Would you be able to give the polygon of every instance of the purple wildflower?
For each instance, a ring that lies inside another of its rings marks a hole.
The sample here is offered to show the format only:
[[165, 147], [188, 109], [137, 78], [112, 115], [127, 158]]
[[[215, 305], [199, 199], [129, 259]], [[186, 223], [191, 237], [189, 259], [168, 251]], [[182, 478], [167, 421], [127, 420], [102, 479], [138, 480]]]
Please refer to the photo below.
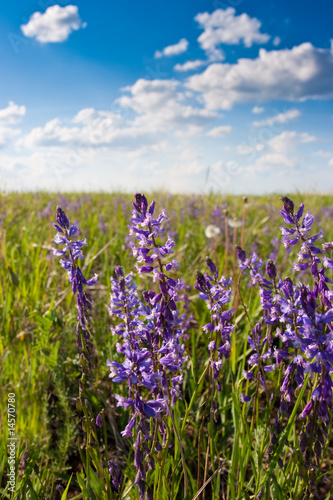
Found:
[[277, 274], [275, 265], [273, 261], [271, 260], [269, 260], [266, 265], [266, 272], [267, 274], [270, 279], [275, 280]]
[[248, 285], [253, 286], [260, 283], [263, 274], [262, 270], [263, 262], [261, 258], [259, 258], [257, 254], [253, 252], [250, 258], [246, 258], [246, 252], [238, 245], [236, 245], [236, 254], [239, 261], [239, 269], [243, 272], [248, 269], [252, 280], [251, 284]]
[[109, 459], [108, 464], [109, 471], [111, 478], [111, 482], [116, 491], [120, 492], [123, 482], [123, 475], [121, 470], [119, 466], [115, 461]]
[[129, 422], [121, 435], [133, 438], [135, 452], [134, 461], [137, 472], [136, 482], [142, 499], [145, 492], [146, 473], [154, 467], [153, 453], [162, 449], [166, 443], [166, 427], [162, 419], [170, 414], [171, 408], [181, 395], [182, 370], [185, 357], [182, 343], [183, 323], [177, 305], [179, 301], [178, 292], [184, 288], [184, 282], [170, 277], [167, 273], [178, 268], [177, 261], [173, 258], [170, 263], [163, 260], [173, 253], [174, 242], [169, 238], [161, 245], [157, 239], [164, 233], [162, 222], [167, 219], [164, 211], [155, 219], [155, 201], [149, 207], [145, 196], [137, 193], [131, 220], [130, 234], [135, 234], [140, 246], [133, 248], [133, 253], [137, 260], [137, 269], [139, 274], [153, 272], [153, 280], [158, 282], [159, 292], [151, 290], [143, 292], [143, 300], [139, 299], [136, 286], [130, 273], [126, 278], [121, 267], [115, 269], [116, 278], [111, 278], [112, 286], [110, 312], [113, 316], [117, 316], [120, 321], [113, 329], [113, 333], [122, 337], [122, 342], [117, 343], [117, 351], [126, 358], [122, 363], [107, 360], [114, 383], [128, 383], [128, 397], [116, 396], [119, 405], [130, 410]]
[[[312, 383], [310, 396], [307, 401], [301, 404], [298, 417], [301, 423], [300, 445], [307, 467], [318, 467], [330, 421], [329, 415], [332, 408], [333, 334], [332, 280], [326, 276], [327, 269], [333, 269], [333, 260], [324, 254], [333, 249], [333, 243], [324, 243], [320, 249], [315, 243], [323, 238], [321, 230], [315, 236], [310, 235], [314, 219], [310, 212], [304, 213], [303, 203], [296, 212], [294, 204], [288, 197], [281, 197], [284, 207], [281, 212], [287, 227], [281, 227], [282, 239], [286, 252], [290, 247], [300, 244], [297, 263], [294, 264], [294, 270], [299, 273], [309, 272], [312, 278], [310, 284], [295, 283], [288, 277], [278, 280], [276, 267], [272, 260], [268, 261], [266, 267], [267, 278], [262, 276], [260, 259], [254, 254], [249, 260], [241, 248], [237, 246], [237, 254], [241, 271], [249, 269], [253, 284], [258, 284], [262, 314], [261, 318], [249, 335], [248, 342], [253, 351], [248, 360], [251, 369], [243, 373], [245, 380], [256, 377], [258, 390], [258, 381], [265, 387], [265, 374], [275, 371], [277, 366], [281, 366], [283, 372], [280, 390], [281, 394], [280, 411], [275, 423], [269, 450], [270, 455], [278, 441], [284, 414], [288, 417], [291, 413], [295, 401], [300, 390], [304, 385], [305, 376], [309, 372]], [[243, 392], [240, 400], [245, 401]], [[266, 324], [264, 336], [262, 330]]]
[[102, 427], [103, 423], [102, 417], [101, 416], [102, 412], [99, 412], [99, 413], [96, 418], [95, 423], [96, 427]]
[[[219, 376], [222, 365], [223, 358], [229, 359], [231, 344], [230, 336], [234, 328], [231, 322], [234, 313], [234, 309], [226, 309], [226, 305], [230, 302], [232, 292], [230, 287], [232, 283], [232, 279], [225, 279], [222, 275], [221, 279], [218, 279], [218, 272], [216, 266], [208, 256], [206, 260], [207, 267], [213, 276], [207, 274], [203, 275], [199, 270], [196, 277], [197, 284], [195, 287], [199, 292], [199, 298], [205, 301], [210, 312], [211, 316], [210, 322], [203, 327], [204, 333], [209, 333], [210, 341], [208, 348], [210, 352], [210, 361], [215, 381], [219, 380]], [[215, 353], [217, 353], [217, 359], [213, 358]], [[220, 384], [218, 383], [218, 388], [220, 391]]]
[[251, 397], [246, 395], [247, 394], [241, 393], [240, 392], [240, 396], [241, 402], [246, 403], [250, 402], [251, 401]]
[[321, 231], [313, 236], [309, 235], [315, 218], [308, 211], [303, 218], [304, 204], [300, 205], [296, 214], [294, 210], [294, 205], [292, 201], [285, 198], [281, 198], [284, 203], [284, 209], [280, 212], [289, 228], [281, 227], [283, 245], [287, 248], [291, 245], [301, 244], [297, 263], [293, 264], [296, 272], [309, 271], [313, 278], [313, 285], [299, 284], [296, 288], [289, 278], [277, 284], [278, 294], [274, 297], [279, 309], [275, 319], [280, 321], [281, 326], [277, 331], [283, 345], [281, 352], [294, 351], [291, 363], [286, 367], [281, 387], [283, 398], [281, 402], [281, 411], [290, 414], [293, 394], [303, 386], [306, 372], [316, 376], [316, 382], [312, 389], [312, 395], [303, 408], [299, 416], [303, 423], [303, 428], [300, 437], [300, 447], [305, 459], [307, 466], [317, 467], [321, 456], [323, 445], [322, 436], [327, 434], [327, 426], [329, 422], [329, 412], [332, 407], [332, 389], [333, 385], [331, 375], [333, 368], [333, 323], [332, 292], [330, 286], [333, 282], [325, 274], [326, 269], [333, 267], [333, 263], [324, 253], [332, 248], [330, 243], [323, 244], [321, 249], [315, 246], [316, 241], [321, 240], [323, 236]]
[[83, 258], [82, 248], [87, 245], [86, 239], [73, 241], [72, 238], [78, 231], [77, 226], [73, 224], [70, 225], [69, 220], [63, 210], [58, 206], [56, 210], [56, 223], [53, 224], [57, 231], [55, 238], [55, 244], [62, 245], [62, 249], [53, 248], [53, 255], [62, 257], [59, 262], [62, 267], [67, 271], [69, 281], [72, 283], [72, 289], [73, 293], [76, 297], [76, 301], [78, 312], [78, 321], [76, 330], [77, 338], [77, 345], [82, 352], [81, 359], [81, 365], [84, 373], [89, 367], [89, 358], [91, 354], [91, 347], [89, 327], [90, 323], [89, 312], [91, 308], [92, 300], [90, 296], [84, 289], [85, 286], [91, 286], [97, 283], [97, 273], [89, 281], [84, 277], [77, 261]]

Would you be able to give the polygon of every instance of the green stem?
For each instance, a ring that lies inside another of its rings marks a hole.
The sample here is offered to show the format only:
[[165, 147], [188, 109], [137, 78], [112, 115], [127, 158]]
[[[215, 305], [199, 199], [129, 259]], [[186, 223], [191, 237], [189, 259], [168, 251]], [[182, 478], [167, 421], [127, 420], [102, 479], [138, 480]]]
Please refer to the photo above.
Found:
[[185, 457], [184, 455], [183, 448], [177, 428], [174, 419], [173, 413], [171, 407], [170, 408], [168, 404], [168, 409], [172, 424], [175, 434], [176, 435], [180, 450], [182, 464], [183, 468], [184, 478], [184, 500], [187, 496], [188, 492], [188, 479], [186, 465]]
[[205, 368], [197, 383], [192, 395], [189, 405], [186, 410], [181, 430], [181, 433], [183, 433], [186, 425], [188, 416], [193, 404], [194, 403], [196, 394], [200, 386], [202, 381], [206, 374], [210, 366], [209, 361]]
[[309, 372], [305, 377], [302, 389], [301, 389], [295, 404], [291, 415], [289, 418], [288, 423], [284, 431], [281, 436], [279, 444], [276, 450], [273, 455], [272, 459], [264, 477], [259, 487], [256, 492], [258, 495], [259, 490], [267, 484], [268, 484], [270, 479], [273, 474], [279, 458], [282, 452], [286, 441], [289, 436], [292, 426], [294, 423], [298, 409], [302, 400], [308, 383], [310, 378]]

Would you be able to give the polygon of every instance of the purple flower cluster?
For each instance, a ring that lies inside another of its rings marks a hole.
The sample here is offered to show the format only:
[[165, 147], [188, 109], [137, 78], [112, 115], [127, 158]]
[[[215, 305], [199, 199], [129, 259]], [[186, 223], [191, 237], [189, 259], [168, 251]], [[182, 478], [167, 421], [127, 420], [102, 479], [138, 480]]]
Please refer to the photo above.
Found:
[[157, 245], [156, 238], [163, 234], [165, 230], [162, 226], [162, 221], [168, 219], [163, 208], [160, 215], [154, 219], [155, 204], [154, 200], [149, 207], [146, 197], [140, 194], [136, 194], [131, 220], [132, 224], [129, 227], [129, 235], [134, 234], [140, 246], [133, 248], [133, 254], [137, 260], [136, 268], [140, 274], [154, 272], [157, 280], [161, 271], [161, 267], [165, 266], [165, 270], [178, 269], [176, 259], [166, 265], [162, 264], [161, 259], [173, 253], [175, 243], [168, 237], [164, 245]]
[[249, 286], [253, 286], [261, 282], [263, 274], [262, 270], [263, 262], [261, 258], [260, 259], [254, 251], [249, 259], [246, 256], [246, 252], [238, 245], [236, 245], [236, 253], [239, 263], [239, 269], [243, 272], [248, 269], [251, 277], [251, 283], [249, 283]]
[[[286, 250], [300, 242], [301, 246], [298, 256], [298, 262], [294, 264], [295, 273], [309, 271], [312, 278], [312, 284], [306, 285], [300, 282], [295, 285], [290, 277], [277, 280], [277, 271], [273, 262], [269, 260], [266, 266], [267, 278], [257, 276], [262, 313], [261, 324], [266, 324], [268, 333], [262, 342], [257, 324], [248, 340], [251, 348], [256, 352], [247, 360], [250, 366], [258, 365], [261, 377], [265, 372], [273, 371], [278, 367], [284, 367], [281, 384], [280, 419], [282, 423], [283, 414], [290, 415], [299, 390], [303, 387], [306, 373], [310, 374], [309, 393], [299, 412], [299, 418], [302, 423], [300, 437], [300, 446], [307, 466], [318, 467], [328, 430], [330, 419], [329, 414], [332, 409], [333, 335], [332, 281], [325, 274], [327, 268], [333, 268], [333, 261], [326, 256], [325, 252], [333, 248], [332, 243], [323, 243], [322, 249], [314, 245], [323, 238], [321, 231], [313, 236], [309, 235], [315, 218], [308, 211], [303, 218], [304, 207], [303, 203], [295, 213], [294, 204], [288, 197], [280, 197], [284, 204], [281, 214], [288, 227], [281, 227], [282, 241]], [[252, 264], [246, 260], [245, 253], [240, 248], [238, 256], [242, 266], [251, 268]], [[270, 358], [276, 358], [274, 363], [264, 365]], [[251, 371], [244, 373], [245, 378], [252, 378]], [[265, 385], [264, 376], [260, 381]]]
[[111, 476], [111, 482], [116, 491], [120, 492], [123, 482], [123, 475], [119, 466], [115, 461], [111, 460], [108, 461], [108, 466], [109, 472]]
[[110, 310], [111, 316], [117, 316], [120, 321], [113, 329], [113, 334], [119, 335], [123, 340], [117, 344], [117, 352], [126, 358], [123, 362], [107, 361], [113, 382], [120, 383], [126, 382], [128, 389], [128, 397], [117, 395], [117, 404], [131, 411], [128, 424], [121, 435], [134, 438], [134, 461], [137, 472], [135, 483], [138, 487], [142, 499], [146, 490], [146, 476], [148, 471], [154, 468], [155, 464], [152, 454], [161, 450], [166, 445], [167, 431], [163, 418], [171, 413], [171, 408], [181, 395], [182, 371], [185, 358], [182, 342], [182, 318], [177, 307], [178, 293], [184, 286], [183, 282], [170, 277], [165, 273], [178, 268], [176, 260], [165, 264], [162, 259], [171, 254], [175, 243], [168, 238], [164, 245], [160, 245], [156, 239], [163, 233], [162, 222], [167, 218], [163, 211], [156, 220], [154, 216], [155, 202], [149, 206], [144, 195], [137, 194], [131, 221], [130, 232], [136, 236], [140, 246], [133, 248], [139, 274], [153, 272], [154, 282], [158, 281], [159, 291], [143, 291], [143, 300], [139, 299], [136, 285], [131, 274], [125, 277], [121, 265], [116, 268], [116, 278], [111, 278], [112, 284]]
[[87, 243], [86, 239], [72, 241], [72, 237], [78, 233], [77, 225], [70, 224], [65, 212], [58, 206], [56, 210], [56, 223], [53, 224], [57, 232], [54, 240], [56, 244], [61, 245], [63, 249], [53, 248], [53, 255], [61, 257], [60, 264], [67, 272], [68, 278], [72, 285], [72, 289], [73, 293], [76, 297], [76, 301], [78, 312], [78, 321], [76, 329], [77, 341], [77, 346], [82, 352], [85, 362], [81, 359], [84, 371], [86, 366], [89, 366], [89, 357], [91, 353], [91, 346], [89, 328], [90, 321], [89, 312], [91, 308], [92, 300], [90, 296], [84, 289], [85, 286], [91, 286], [97, 283], [97, 275], [88, 280], [84, 277], [77, 261], [83, 258], [83, 254], [82, 249]]
[[[264, 364], [271, 359], [273, 354], [272, 349], [270, 345], [270, 338], [267, 334], [263, 339], [262, 331], [262, 327], [259, 321], [252, 330], [248, 337], [248, 343], [254, 352], [248, 359], [248, 363], [253, 371], [254, 366], [258, 368], [257, 372], [257, 376], [263, 388], [266, 387], [264, 374], [271, 372], [275, 370], [276, 366], [275, 364]], [[251, 379], [254, 375], [252, 370], [248, 372], [244, 370], [243, 374], [246, 379]]]
[[153, 281], [158, 283], [159, 293], [152, 290], [144, 292], [144, 305], [143, 312], [152, 337], [149, 341], [155, 339], [155, 348], [159, 347], [159, 362], [167, 370], [174, 374], [169, 383], [163, 382], [164, 392], [168, 394], [172, 407], [180, 395], [180, 384], [182, 380], [182, 372], [184, 360], [184, 346], [182, 345], [183, 323], [177, 304], [180, 300], [179, 293], [186, 287], [183, 280], [171, 278], [167, 273], [180, 269], [175, 258], [165, 264], [163, 260], [173, 253], [174, 242], [168, 237], [164, 245], [159, 244], [157, 240], [158, 235], [162, 235], [164, 231], [161, 223], [168, 218], [163, 210], [156, 220], [154, 216], [155, 204], [154, 200], [149, 207], [145, 195], [136, 194], [133, 209], [130, 228], [130, 233], [135, 234], [140, 246], [133, 248], [133, 254], [137, 260], [137, 267], [139, 274], [153, 271]]
[[[293, 202], [286, 197], [282, 197], [284, 208], [281, 213], [285, 221], [292, 228], [281, 228], [284, 244], [288, 246], [301, 242], [301, 249], [298, 255], [298, 263], [294, 265], [295, 271], [303, 271], [309, 269], [313, 278], [313, 286], [307, 286], [300, 283], [297, 287], [293, 287], [290, 279], [288, 290], [284, 290], [284, 296], [277, 300], [288, 324], [282, 340], [289, 342], [288, 347], [292, 347], [298, 351], [301, 358], [298, 364], [303, 368], [303, 372], [308, 371], [314, 374], [320, 374], [319, 379], [320, 388], [314, 388], [314, 399], [319, 400], [317, 413], [323, 418], [328, 415], [326, 406], [332, 407], [331, 399], [322, 397], [323, 387], [327, 385], [326, 375], [333, 372], [333, 330], [332, 290], [329, 285], [333, 283], [325, 274], [327, 267], [333, 268], [333, 261], [325, 255], [325, 251], [332, 249], [330, 243], [323, 244], [323, 250], [313, 244], [324, 237], [321, 231], [313, 236], [308, 236], [315, 218], [308, 211], [301, 221], [304, 208], [302, 203], [295, 215]], [[309, 416], [314, 405], [310, 401], [302, 417]], [[294, 237], [290, 240], [289, 235]]]
[[[210, 258], [206, 257], [206, 264], [211, 274], [204, 274], [198, 271], [196, 279], [197, 284], [195, 287], [199, 292], [199, 298], [205, 301], [210, 312], [211, 316], [211, 321], [203, 327], [204, 332], [210, 334], [210, 342], [208, 346], [210, 353], [210, 357], [211, 367], [214, 375], [214, 379], [218, 384], [218, 388], [220, 391], [219, 377], [222, 366], [223, 358], [229, 359], [231, 344], [230, 336], [233, 331], [234, 327], [231, 322], [234, 313], [234, 309], [226, 309], [226, 305], [230, 303], [232, 279], [226, 279], [222, 276], [219, 280], [217, 268]], [[215, 353], [217, 353], [217, 359], [214, 357]]]
[[[296, 429], [299, 440], [295, 451], [301, 462], [306, 488], [314, 483], [329, 436], [333, 407], [333, 293], [329, 270], [333, 268], [333, 242], [320, 244], [323, 238], [322, 230], [312, 235], [315, 218], [310, 212], [304, 213], [303, 202], [296, 211], [293, 201], [282, 196], [283, 208], [280, 212], [285, 223], [281, 228], [282, 242], [286, 253], [297, 254], [291, 276], [281, 277], [273, 259], [277, 257], [278, 240], [271, 240], [275, 248], [265, 266], [257, 253], [248, 254], [239, 246], [233, 247], [238, 259], [240, 272], [237, 285], [239, 297], [235, 295], [232, 308], [232, 280], [219, 275], [218, 268], [210, 258], [206, 257], [207, 273], [197, 272], [195, 287], [210, 312], [210, 319], [202, 329], [207, 336], [209, 360], [200, 380], [209, 373], [210, 422], [207, 428], [211, 442], [207, 449], [214, 459], [213, 440], [214, 436], [213, 413], [216, 408], [216, 390], [221, 391], [222, 372], [230, 356], [234, 329], [233, 318], [240, 298], [248, 325], [246, 364], [240, 384], [246, 383], [246, 390], [239, 393], [242, 403], [254, 402], [250, 425], [251, 433], [260, 408], [259, 397], [262, 390], [268, 395], [271, 385], [266, 380], [274, 376], [279, 382], [268, 403], [267, 419], [278, 398], [279, 408], [275, 415], [268, 455], [272, 459], [278, 443], [292, 446], [281, 433], [297, 402]], [[117, 404], [128, 412], [128, 422], [121, 435], [132, 441], [136, 476], [134, 482], [141, 500], [153, 498], [150, 472], [155, 469], [155, 460], [165, 460], [169, 449], [174, 453], [173, 440], [177, 436], [184, 472], [184, 489], [186, 493], [186, 465], [180, 439], [174, 421], [175, 404], [182, 398], [184, 364], [187, 359], [183, 342], [187, 338], [193, 316], [189, 310], [188, 286], [175, 276], [179, 266], [173, 255], [175, 245], [170, 228], [166, 228], [168, 219], [164, 211], [156, 216], [154, 200], [150, 205], [143, 194], [136, 194], [129, 229], [132, 251], [136, 261], [137, 278], [131, 273], [125, 275], [122, 266], [117, 266], [112, 278], [109, 310], [112, 320], [111, 332], [118, 340], [114, 357], [107, 361], [112, 382], [118, 384], [119, 392], [115, 397]], [[92, 300], [85, 288], [97, 283], [97, 274], [91, 279], [85, 278], [79, 265], [87, 239], [77, 239], [78, 226], [70, 223], [64, 211], [57, 206], [55, 243], [61, 247], [52, 250], [68, 274], [78, 311], [76, 332], [82, 370], [79, 409], [83, 409], [88, 424], [93, 422], [81, 400], [84, 380], [89, 370], [92, 345], [90, 339], [90, 312]], [[241, 293], [241, 278], [248, 275], [249, 286], [257, 286], [260, 305], [250, 317]], [[125, 478], [118, 464], [105, 458], [103, 468], [108, 466], [112, 487], [120, 498]], [[102, 410], [95, 419], [95, 427], [106, 429]], [[140, 294], [136, 280], [151, 284]], [[216, 209], [211, 215], [221, 218], [221, 209]], [[208, 471], [209, 453], [206, 457], [205, 476]], [[258, 499], [265, 493], [261, 483], [259, 492]], [[191, 410], [192, 399], [186, 415]], [[106, 229], [102, 220], [101, 229]]]

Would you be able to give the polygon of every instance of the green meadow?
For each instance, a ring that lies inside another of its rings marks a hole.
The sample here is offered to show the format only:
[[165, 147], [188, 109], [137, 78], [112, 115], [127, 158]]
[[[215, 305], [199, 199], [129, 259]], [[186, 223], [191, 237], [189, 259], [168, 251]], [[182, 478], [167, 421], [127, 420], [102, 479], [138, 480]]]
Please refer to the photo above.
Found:
[[[130, 440], [120, 434], [128, 423], [128, 415], [124, 408], [116, 406], [115, 394], [126, 395], [126, 385], [112, 382], [106, 360], [121, 360], [115, 348], [120, 337], [112, 335], [109, 328], [116, 322], [108, 310], [111, 289], [110, 280], [116, 266], [123, 266], [125, 274], [133, 271], [139, 292], [156, 287], [149, 274], [137, 275], [131, 245], [135, 240], [128, 235], [133, 196], [125, 194], [57, 194], [41, 193], [1, 193], [0, 205], [0, 497], [6, 499], [140, 499], [135, 482], [134, 452]], [[266, 262], [270, 257], [275, 261], [278, 277], [298, 279], [292, 266], [299, 248], [293, 247], [286, 255], [279, 228], [284, 223], [279, 211], [282, 205], [278, 195], [244, 198], [224, 195], [184, 196], [159, 193], [146, 194], [149, 202], [155, 198], [157, 214], [164, 207], [169, 219], [164, 224], [165, 231], [175, 242], [174, 254], [180, 269], [171, 276], [185, 280], [187, 300], [180, 307], [190, 318], [184, 342], [187, 355], [182, 382], [182, 399], [178, 400], [173, 410], [179, 441], [175, 437], [171, 422], [169, 446], [154, 456], [156, 466], [147, 476], [147, 484], [157, 499], [248, 499], [260, 498], [275, 499], [332, 498], [333, 459], [331, 427], [313, 483], [304, 468], [298, 443], [300, 420], [294, 413], [284, 421], [286, 431], [281, 433], [272, 454], [268, 453], [273, 422], [277, 414], [281, 379], [275, 373], [267, 373], [266, 388], [258, 387], [254, 404], [240, 401], [240, 392], [253, 392], [250, 380], [244, 380], [243, 373], [252, 350], [247, 340], [251, 325], [260, 317], [260, 304], [257, 286], [248, 286], [250, 280], [239, 273], [235, 244], [242, 245], [248, 254], [254, 251]], [[92, 369], [86, 384], [87, 408], [92, 421], [102, 411], [104, 425], [87, 436], [83, 413], [77, 407], [81, 371], [75, 337], [77, 310], [67, 274], [53, 255], [55, 211], [59, 204], [71, 221], [79, 226], [79, 238], [87, 238], [88, 245], [83, 248], [84, 260], [80, 264], [85, 277], [98, 273], [98, 283], [89, 288], [93, 303], [91, 314]], [[221, 391], [216, 391], [214, 408], [209, 408], [210, 384], [207, 374], [209, 337], [201, 328], [210, 321], [209, 311], [195, 288], [197, 271], [205, 272], [207, 255], [214, 261], [220, 274], [233, 277], [231, 307], [235, 307], [230, 357], [222, 362]], [[313, 233], [323, 230], [325, 241], [333, 241], [333, 200], [331, 196], [299, 193], [291, 197], [297, 208], [302, 201], [315, 217]], [[15, 491], [9, 491], [8, 437], [10, 429], [15, 429]], [[123, 474], [122, 488], [117, 491], [112, 484], [107, 464], [109, 460], [117, 462]], [[8, 394], [15, 394], [15, 427], [8, 427]], [[220, 230], [215, 236], [207, 238], [207, 228], [211, 224]], [[304, 284], [311, 283], [311, 275], [304, 273]], [[303, 404], [303, 400], [296, 398], [295, 407]], [[309, 389], [300, 396], [306, 400]], [[332, 279], [332, 269], [326, 274]]]

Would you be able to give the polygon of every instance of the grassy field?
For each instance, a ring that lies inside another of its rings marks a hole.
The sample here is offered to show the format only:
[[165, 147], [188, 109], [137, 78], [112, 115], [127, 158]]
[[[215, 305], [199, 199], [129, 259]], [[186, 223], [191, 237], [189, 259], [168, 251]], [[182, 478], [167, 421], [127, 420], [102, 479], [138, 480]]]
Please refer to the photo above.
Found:
[[[131, 246], [135, 240], [129, 233], [133, 196], [121, 194], [2, 194], [0, 201], [0, 414], [1, 421], [0, 466], [0, 498], [58, 499], [62, 498], [133, 499], [141, 498], [135, 482], [134, 450], [131, 440], [121, 435], [128, 422], [128, 411], [116, 405], [115, 394], [127, 395], [126, 383], [118, 384], [111, 380], [107, 359], [123, 361], [115, 346], [120, 337], [109, 332], [117, 320], [108, 311], [111, 288], [110, 280], [116, 266], [123, 266], [125, 274], [133, 272], [139, 295], [145, 290], [157, 290], [150, 273], [137, 275]], [[174, 255], [180, 268], [169, 275], [185, 280], [187, 300], [180, 301], [180, 312], [187, 315], [187, 329], [183, 338], [187, 358], [183, 367], [182, 395], [164, 421], [168, 431], [166, 447], [151, 453], [156, 465], [147, 473], [146, 492], [160, 499], [234, 499], [270, 498], [275, 499], [332, 498], [333, 458], [330, 424], [320, 458], [315, 467], [305, 461], [298, 441], [303, 421], [298, 415], [311, 396], [314, 380], [292, 395], [295, 412], [281, 416], [282, 429], [276, 436], [273, 449], [269, 450], [273, 426], [279, 410], [281, 377], [285, 368], [282, 363], [278, 372], [266, 372], [266, 389], [242, 375], [252, 351], [247, 337], [262, 314], [258, 286], [250, 286], [246, 272], [240, 277], [234, 244], [241, 244], [249, 256], [254, 250], [263, 260], [274, 259], [278, 278], [288, 277], [312, 287], [313, 279], [308, 271], [296, 273], [292, 266], [300, 246], [293, 246], [287, 254], [281, 242], [280, 226], [285, 224], [278, 210], [283, 207], [278, 195], [249, 198], [245, 205], [242, 197], [218, 196], [173, 196], [161, 193], [146, 194], [149, 202], [155, 198], [157, 215], [163, 207], [169, 219], [164, 223], [165, 231], [175, 243]], [[80, 228], [79, 238], [87, 238], [81, 269], [86, 277], [98, 273], [98, 283], [89, 288], [93, 302], [91, 326], [93, 350], [92, 369], [85, 386], [86, 410], [77, 407], [81, 366], [75, 335], [77, 309], [67, 274], [53, 254], [55, 229], [53, 225], [57, 204], [65, 211], [69, 219]], [[209, 336], [201, 328], [210, 321], [210, 313], [196, 288], [196, 271], [206, 272], [206, 255], [216, 263], [219, 273], [233, 277], [231, 307], [235, 308], [230, 357], [223, 359], [218, 391], [214, 384], [209, 366]], [[325, 241], [333, 241], [333, 197], [298, 194], [292, 197], [296, 208], [302, 201], [315, 217], [312, 234], [323, 231]], [[15, 492], [9, 491], [8, 412], [9, 394], [15, 394]], [[108, 464], [110, 460], [119, 466], [123, 480], [118, 490], [113, 483]], [[207, 238], [205, 230], [211, 224], [221, 230], [215, 237]], [[241, 402], [240, 393], [251, 394], [253, 403]], [[103, 425], [97, 428], [93, 421], [102, 410]], [[328, 268], [326, 275], [332, 279], [332, 269]], [[237, 291], [238, 278], [241, 300]]]

